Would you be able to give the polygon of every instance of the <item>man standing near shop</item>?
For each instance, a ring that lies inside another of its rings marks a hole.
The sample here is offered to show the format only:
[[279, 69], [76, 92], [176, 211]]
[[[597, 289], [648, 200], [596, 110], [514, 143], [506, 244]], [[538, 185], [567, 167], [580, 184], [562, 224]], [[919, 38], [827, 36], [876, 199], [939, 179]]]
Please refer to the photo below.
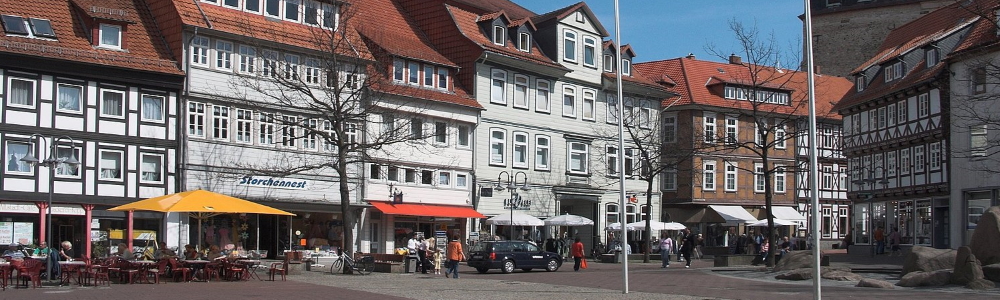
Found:
[[574, 271], [579, 271], [582, 261], [584, 258], [584, 247], [579, 237], [576, 237], [571, 248], [571, 255], [574, 259]]
[[875, 230], [874, 235], [874, 239], [876, 243], [876, 254], [880, 255], [885, 253], [885, 235], [884, 230], [882, 226], [880, 226]]
[[454, 276], [452, 277], [458, 279], [458, 273], [457, 271], [460, 261], [465, 260], [465, 256], [463, 250], [462, 245], [457, 235], [453, 235], [451, 240], [448, 244], [447, 249], [448, 264], [447, 269], [445, 275], [447, 277]]

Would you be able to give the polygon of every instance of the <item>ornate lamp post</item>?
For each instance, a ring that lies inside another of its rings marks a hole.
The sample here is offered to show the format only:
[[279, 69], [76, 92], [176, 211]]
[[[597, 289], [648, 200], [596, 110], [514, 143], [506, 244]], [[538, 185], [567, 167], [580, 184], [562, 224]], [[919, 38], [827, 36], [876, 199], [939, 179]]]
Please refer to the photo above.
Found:
[[[48, 255], [46, 259], [47, 263], [47, 270], [46, 271], [48, 280], [52, 280], [52, 273], [53, 267], [52, 263], [53, 257], [52, 249], [56, 243], [52, 239], [52, 201], [54, 190], [54, 183], [55, 169], [63, 165], [76, 166], [80, 164], [75, 155], [77, 148], [74, 140], [67, 136], [63, 136], [52, 138], [39, 134], [34, 134], [30, 137], [44, 145], [42, 149], [47, 149], [47, 153], [48, 159], [40, 160], [29, 152], [19, 160], [29, 164], [33, 169], [36, 165], [47, 167], [49, 171], [48, 181], [48, 188], [47, 211], [46, 216], [47, 220], [46, 235], [46, 241], [49, 245]], [[58, 144], [64, 139], [69, 140], [71, 147], [70, 154], [66, 157], [58, 157]]]
[[[520, 199], [517, 189], [519, 188], [523, 191], [527, 191], [527, 174], [522, 171], [517, 171], [512, 175], [507, 171], [502, 171], [498, 176], [498, 180], [494, 187], [496, 191], [501, 192], [505, 190], [505, 189], [510, 191], [511, 197], [507, 200], [510, 211], [511, 222], [510, 223], [510, 239], [513, 240], [514, 236], [514, 222], [513, 220], [514, 210], [520, 207], [519, 199]], [[522, 178], [519, 185], [518, 178]], [[507, 182], [504, 186], [502, 182]]]

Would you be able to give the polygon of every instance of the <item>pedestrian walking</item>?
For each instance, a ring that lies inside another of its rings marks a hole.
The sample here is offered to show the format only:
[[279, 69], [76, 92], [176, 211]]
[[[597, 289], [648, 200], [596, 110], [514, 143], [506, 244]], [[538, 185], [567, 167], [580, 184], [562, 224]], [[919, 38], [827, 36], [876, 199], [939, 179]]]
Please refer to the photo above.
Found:
[[457, 269], [458, 269], [459, 262], [465, 260], [465, 256], [463, 250], [462, 245], [457, 235], [454, 235], [449, 243], [447, 247], [448, 263], [447, 269], [445, 275], [446, 277], [453, 276], [453, 278], [459, 278]]
[[902, 254], [900, 246], [901, 242], [901, 238], [899, 232], [898, 227], [894, 227], [892, 233], [890, 233], [889, 238], [891, 252], [890, 256], [899, 254], [901, 256]]
[[668, 268], [670, 264], [670, 255], [674, 245], [672, 240], [668, 235], [664, 235], [659, 244], [659, 248], [661, 256], [661, 268]]
[[571, 255], [574, 259], [574, 271], [579, 271], [582, 262], [584, 258], [584, 247], [579, 237], [576, 237], [571, 247]]
[[885, 235], [884, 230], [882, 226], [879, 226], [874, 232], [874, 239], [876, 243], [876, 254], [884, 254], [885, 250]]
[[686, 263], [685, 268], [690, 268], [691, 258], [692, 251], [693, 251], [696, 244], [696, 236], [692, 233], [691, 233], [690, 229], [684, 229], [684, 238], [683, 243], [681, 247], [681, 252], [683, 256]]

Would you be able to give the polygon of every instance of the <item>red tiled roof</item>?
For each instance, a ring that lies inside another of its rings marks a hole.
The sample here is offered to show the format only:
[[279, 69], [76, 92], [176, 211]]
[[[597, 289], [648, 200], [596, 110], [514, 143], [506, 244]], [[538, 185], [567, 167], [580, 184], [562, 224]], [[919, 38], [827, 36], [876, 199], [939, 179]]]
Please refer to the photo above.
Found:
[[358, 31], [367, 39], [373, 42], [392, 55], [414, 59], [457, 68], [457, 64], [439, 53], [427, 37], [396, 1], [388, 0], [353, 0], [351, 8], [358, 9], [349, 21], [355, 23]]
[[477, 21], [479, 22], [493, 20], [501, 17], [501, 16], [508, 21], [509, 21], [509, 17], [508, 19], [502, 9], [499, 11], [483, 14], [481, 15]]
[[128, 13], [120, 7], [127, 7], [133, 5], [134, 1], [122, 0], [70, 0], [80, 8], [83, 13], [90, 17], [109, 20], [122, 21], [130, 23], [139, 23], [141, 21], [137, 15]]
[[447, 0], [446, 2], [454, 6], [458, 6], [465, 10], [480, 14], [484, 14], [490, 12], [495, 12], [504, 11], [507, 16], [511, 19], [520, 19], [535, 16], [536, 14], [511, 1], [503, 0], [499, 1], [493, 0]]
[[529, 52], [524, 52], [517, 50], [513, 42], [509, 41], [502, 46], [495, 44], [483, 34], [479, 26], [476, 22], [479, 16], [473, 13], [454, 6], [446, 5], [446, 7], [450, 13], [461, 34], [484, 49], [510, 56], [527, 60], [542, 65], [563, 69], [563, 67], [552, 60], [542, 53], [541, 49], [533, 42]]
[[598, 31], [603, 37], [610, 36], [610, 33], [603, 27], [593, 12], [585, 2], [578, 2], [578, 3], [544, 14], [532, 17], [533, 23], [539, 24], [554, 20], [560, 20], [566, 17], [571, 13], [581, 8], [593, 22], [593, 24]]
[[[256, 38], [264, 41], [271, 42], [318, 51], [330, 51], [331, 46], [329, 30], [313, 26], [284, 21], [277, 21], [258, 14], [247, 13], [240, 10], [195, 1], [181, 0], [173, 0], [174, 9], [182, 25], [198, 27], [235, 35]], [[372, 55], [361, 40], [360, 36], [354, 28], [347, 27], [335, 32], [337, 41], [344, 35], [346, 43], [336, 43], [333, 50], [338, 54], [372, 61]], [[349, 15], [352, 8], [348, 7], [348, 11], [343, 15]]]
[[[675, 79], [678, 85], [671, 90], [681, 97], [674, 105], [698, 105], [737, 109], [751, 109], [751, 102], [724, 99], [722, 95], [712, 92], [710, 88], [712, 79], [727, 82], [749, 82], [751, 69], [756, 73], [759, 85], [778, 86], [792, 91], [791, 98], [792, 106], [763, 104], [757, 108], [783, 114], [804, 115], [808, 114], [806, 73], [789, 70], [779, 70], [769, 67], [760, 66], [750, 68], [748, 64], [739, 65], [685, 58], [674, 59], [634, 64], [636, 70], [648, 76]], [[846, 78], [818, 74], [815, 78], [816, 111], [819, 117], [829, 119], [840, 119], [839, 115], [830, 109], [853, 87], [852, 82]], [[672, 103], [676, 100], [672, 98], [664, 101], [664, 105]]]
[[409, 85], [392, 83], [387, 81], [381, 81], [377, 84], [373, 84], [372, 89], [388, 94], [432, 101], [453, 104], [473, 108], [481, 109], [483, 108], [476, 99], [473, 98], [462, 89], [456, 88], [454, 93], [448, 93], [437, 90]]
[[[9, 15], [50, 20], [56, 39], [40, 39], [11, 35], [0, 34], [0, 52], [48, 58], [150, 72], [182, 75], [179, 65], [174, 59], [164, 43], [150, 13], [144, 6], [136, 7], [134, 1], [122, 0], [101, 1], [99, 5], [124, 17], [118, 19], [133, 19], [136, 23], [127, 25], [124, 37], [126, 51], [109, 50], [94, 47], [89, 37], [92, 35], [81, 22], [83, 18], [74, 15], [86, 10], [90, 11], [89, 1], [76, 1], [77, 5], [66, 0], [52, 1], [0, 1], [0, 13]], [[73, 8], [78, 5], [88, 5], [85, 7]]]

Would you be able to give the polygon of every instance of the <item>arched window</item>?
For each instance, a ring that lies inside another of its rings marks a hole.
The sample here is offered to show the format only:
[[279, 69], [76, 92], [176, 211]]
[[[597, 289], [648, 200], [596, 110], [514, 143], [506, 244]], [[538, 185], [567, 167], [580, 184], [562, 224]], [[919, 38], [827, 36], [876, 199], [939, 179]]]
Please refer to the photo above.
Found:
[[619, 205], [615, 203], [610, 203], [606, 204], [606, 220], [607, 224], [615, 223], [619, 222]]

